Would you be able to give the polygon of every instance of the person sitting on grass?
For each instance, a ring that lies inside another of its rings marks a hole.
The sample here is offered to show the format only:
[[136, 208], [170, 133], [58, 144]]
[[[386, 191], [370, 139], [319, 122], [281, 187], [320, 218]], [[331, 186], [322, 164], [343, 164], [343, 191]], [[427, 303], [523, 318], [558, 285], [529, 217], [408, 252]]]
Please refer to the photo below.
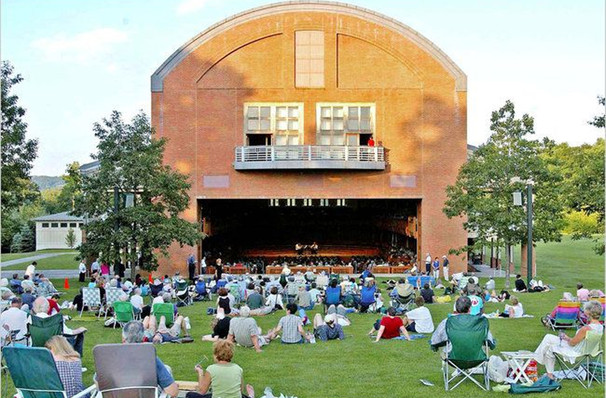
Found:
[[337, 305], [341, 303], [341, 289], [338, 283], [337, 279], [332, 279], [329, 284], [325, 291], [325, 303], [326, 307], [333, 305]]
[[590, 320], [589, 324], [580, 328], [572, 338], [561, 332], [560, 336], [549, 334], [545, 335], [542, 341], [535, 351], [535, 358], [537, 362], [544, 365], [546, 369], [546, 373], [549, 378], [554, 379], [554, 373], [555, 359], [554, 351], [562, 354], [567, 357], [577, 358], [584, 348], [583, 342], [589, 330], [603, 336], [604, 325], [600, 324], [600, 319], [602, 312], [602, 305], [596, 301], [590, 301], [585, 304], [584, 310], [585, 314]]
[[265, 305], [271, 307], [271, 308], [276, 310], [280, 310], [284, 309], [284, 304], [282, 295], [280, 294], [277, 286], [272, 286], [270, 290], [270, 293], [266, 299]]
[[239, 316], [231, 319], [229, 326], [228, 336], [227, 340], [234, 342], [244, 347], [254, 347], [257, 352], [262, 352], [261, 347], [268, 344], [276, 336], [272, 329], [266, 336], [261, 335], [261, 330], [254, 319], [250, 317], [250, 310], [246, 305], [240, 308]]
[[[56, 335], [49, 338], [44, 346], [51, 351], [61, 381], [66, 390], [67, 396], [71, 397], [79, 393], [85, 389], [82, 380], [82, 364], [80, 356], [63, 336]], [[91, 395], [87, 394], [82, 398], [87, 398]]]
[[[160, 359], [156, 355], [156, 364], [155, 362], [156, 370], [157, 384], [169, 397], [176, 397], [179, 393], [179, 387], [172, 376], [168, 367], [164, 365]], [[143, 343], [145, 338], [145, 329], [143, 323], [140, 321], [130, 321], [123, 326], [122, 333], [122, 342], [130, 344], [139, 343]]]
[[305, 310], [312, 310], [314, 306], [310, 293], [307, 291], [304, 285], [300, 285], [298, 290], [299, 290], [295, 298], [295, 304], [297, 304], [299, 308], [303, 308]]
[[322, 341], [334, 340], [335, 339], [343, 340], [345, 337], [342, 326], [336, 321], [336, 314], [327, 314], [323, 320], [321, 314], [317, 313], [314, 317], [313, 323], [314, 329], [314, 334], [316, 338]]
[[251, 310], [255, 310], [261, 308], [264, 303], [263, 298], [255, 286], [252, 282], [248, 284], [248, 289], [249, 293], [246, 299], [246, 304]]
[[322, 293], [317, 287], [316, 281], [311, 283], [311, 289], [309, 290], [310, 298], [311, 296], [311, 301], [313, 305], [320, 303], [320, 297]]
[[375, 341], [375, 343], [383, 339], [392, 339], [403, 335], [406, 340], [411, 340], [401, 318], [396, 316], [396, 309], [390, 306], [387, 310], [387, 315], [376, 322], [369, 335], [372, 335], [376, 329], [378, 331]]
[[[213, 344], [213, 355], [215, 363], [207, 367], [205, 372], [199, 364], [194, 367], [198, 375], [198, 392], [188, 392], [185, 398], [254, 398], [254, 388], [249, 383], [244, 388], [243, 372], [242, 368], [236, 364], [231, 362], [234, 354], [234, 343], [224, 340], [219, 340]], [[245, 389], [248, 395], [241, 393]], [[208, 392], [210, 388], [213, 392]]]
[[407, 312], [403, 319], [403, 323], [407, 331], [415, 333], [432, 333], [434, 330], [434, 326], [431, 314], [428, 308], [424, 306], [424, 298], [418, 295], [415, 299], [415, 304], [417, 308]]
[[210, 341], [214, 342], [220, 339], [227, 339], [229, 334], [229, 328], [231, 317], [225, 315], [224, 311], [222, 309], [218, 309], [217, 312], [210, 325], [212, 330], [212, 334], [205, 335], [202, 337], [202, 341]]
[[[84, 343], [84, 334], [87, 330], [86, 328], [82, 327], [77, 328], [72, 330], [63, 322], [63, 333], [66, 337], [69, 342], [74, 348], [80, 356], [82, 356]], [[48, 314], [50, 307], [47, 299], [43, 297], [39, 297], [34, 301], [32, 309], [36, 317], [43, 318], [47, 318], [50, 316]]]
[[184, 338], [189, 338], [189, 328], [190, 330], [189, 318], [180, 315], [175, 320], [171, 328], [166, 327], [166, 318], [161, 315], [159, 325], [154, 315], [149, 315], [142, 321], [145, 328], [145, 336], [147, 341], [156, 344], [164, 343], [168, 342], [181, 341], [181, 331], [185, 329]]
[[499, 317], [510, 318], [518, 318], [523, 316], [524, 312], [523, 307], [516, 296], [511, 296], [510, 301], [511, 305], [505, 305], [504, 312], [499, 314]]
[[296, 304], [292, 303], [286, 305], [286, 315], [282, 317], [274, 331], [276, 334], [282, 331], [281, 343], [286, 344], [299, 344], [304, 343], [305, 339], [307, 339], [305, 331], [303, 328], [303, 320], [296, 313], [298, 308]]
[[516, 279], [514, 283], [515, 285], [515, 291], [518, 292], [525, 292], [527, 291], [527, 287], [525, 283], [520, 274], [516, 274]]
[[424, 301], [424, 303], [428, 304], [432, 304], [434, 301], [433, 302], [433, 297], [435, 296], [433, 291], [428, 283], [425, 283], [423, 287], [420, 291], [420, 295], [421, 295]]

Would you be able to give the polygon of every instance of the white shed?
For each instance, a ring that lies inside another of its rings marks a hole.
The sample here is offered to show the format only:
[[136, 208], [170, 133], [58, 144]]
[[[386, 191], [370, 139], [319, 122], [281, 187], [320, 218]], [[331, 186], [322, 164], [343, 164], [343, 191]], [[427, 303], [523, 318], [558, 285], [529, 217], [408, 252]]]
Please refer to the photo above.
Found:
[[31, 220], [36, 222], [36, 250], [49, 249], [69, 249], [66, 241], [66, 237], [70, 229], [74, 230], [75, 238], [74, 248], [82, 243], [82, 229], [84, 221], [82, 218], [70, 215], [66, 212], [54, 214], [40, 217]]

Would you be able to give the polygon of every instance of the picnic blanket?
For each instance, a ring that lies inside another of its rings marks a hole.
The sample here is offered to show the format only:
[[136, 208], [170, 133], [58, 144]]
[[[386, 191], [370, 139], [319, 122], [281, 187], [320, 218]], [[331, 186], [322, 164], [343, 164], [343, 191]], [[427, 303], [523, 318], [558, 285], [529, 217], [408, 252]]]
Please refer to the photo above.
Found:
[[499, 317], [498, 314], [499, 313], [493, 312], [495, 313], [484, 314], [485, 317], [491, 319], [510, 319], [529, 318], [534, 318], [534, 315], [524, 314], [520, 317], [508, 318]]
[[[413, 340], [420, 339], [428, 337], [427, 335], [421, 334], [409, 334], [410, 339]], [[404, 336], [400, 336], [392, 339], [393, 340], [405, 340], [406, 342], [406, 338]]]

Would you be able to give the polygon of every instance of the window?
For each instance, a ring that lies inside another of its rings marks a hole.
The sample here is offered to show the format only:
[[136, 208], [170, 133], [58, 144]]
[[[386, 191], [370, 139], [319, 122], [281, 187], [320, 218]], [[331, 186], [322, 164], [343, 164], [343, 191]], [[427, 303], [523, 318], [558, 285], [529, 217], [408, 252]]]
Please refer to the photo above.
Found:
[[286, 200], [286, 206], [291, 207], [297, 206], [296, 205], [296, 199], [291, 198]]
[[62, 223], [60, 224], [61, 228], [66, 228], [68, 227], [68, 223]]
[[309, 207], [313, 206], [313, 204], [312, 199], [303, 199], [303, 206], [305, 207]]
[[80, 229], [81, 228], [82, 228], [84, 224], [85, 223], [80, 223], [78, 224]]
[[58, 228], [59, 224], [58, 226], [58, 223], [51, 223], [51, 228]]
[[48, 228], [49, 227], [49, 223], [42, 223], [42, 228]]
[[269, 202], [269, 206], [272, 207], [278, 207], [280, 206], [280, 202], [279, 199], [270, 199]]
[[71, 223], [69, 224], [70, 228], [75, 228], [77, 227], [77, 223]]
[[295, 86], [299, 88], [320, 88], [324, 87], [324, 31], [297, 31], [295, 34]]
[[285, 146], [292, 145], [298, 145], [302, 142], [303, 112], [303, 105], [296, 103], [278, 103], [274, 104], [245, 104], [245, 132], [248, 146], [271, 145]]
[[322, 103], [317, 105], [317, 124], [318, 128], [317, 137], [317, 143], [320, 145], [342, 145], [353, 146], [366, 145], [369, 139], [374, 133], [374, 119], [375, 109], [374, 104], [342, 104]]

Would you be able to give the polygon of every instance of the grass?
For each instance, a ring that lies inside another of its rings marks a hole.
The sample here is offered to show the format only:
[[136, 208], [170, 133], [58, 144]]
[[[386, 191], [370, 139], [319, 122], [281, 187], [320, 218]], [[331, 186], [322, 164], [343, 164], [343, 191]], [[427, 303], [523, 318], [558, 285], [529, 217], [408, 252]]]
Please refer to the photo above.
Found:
[[[67, 254], [63, 254], [53, 257], [45, 258], [37, 260], [36, 272], [40, 272], [44, 273], [45, 270], [60, 270], [71, 269], [76, 270], [78, 269], [79, 261], [75, 259], [78, 252], [72, 252]], [[26, 262], [18, 264], [9, 266], [3, 266], [4, 269], [8, 271], [15, 270], [25, 270], [30, 263], [31, 262]]]
[[8, 261], [20, 259], [35, 256], [41, 254], [53, 253], [58, 252], [70, 252], [70, 249], [45, 249], [43, 250], [30, 252], [18, 253], [0, 253], [0, 261]]
[[[244, 370], [245, 381], [252, 384], [260, 397], [266, 385], [272, 387], [274, 393], [284, 393], [302, 398], [353, 397], [373, 396], [381, 397], [419, 396], [446, 397], [489, 396], [468, 381], [452, 392], [445, 393], [441, 377], [439, 356], [428, 348], [428, 338], [411, 342], [399, 341], [385, 341], [375, 344], [366, 336], [377, 316], [372, 314], [351, 314], [352, 325], [345, 328], [346, 340], [299, 346], [285, 346], [273, 341], [260, 355], [251, 349], [237, 347], [234, 359]], [[511, 320], [490, 320], [490, 328], [497, 341], [497, 349], [490, 354], [497, 355], [502, 351], [525, 349], [534, 351], [547, 330], [540, 324], [540, 317], [551, 310], [564, 291], [571, 291], [578, 280], [583, 281], [587, 287], [604, 289], [604, 257], [595, 255], [591, 250], [592, 241], [572, 241], [566, 238], [562, 243], [539, 244], [537, 248], [538, 267], [542, 280], [557, 287], [555, 291], [538, 294], [521, 294], [520, 299], [526, 311], [535, 317]], [[169, 344], [157, 346], [158, 356], [171, 367], [177, 380], [196, 380], [193, 366], [205, 356], [212, 358], [212, 345], [200, 341], [201, 335], [209, 333], [211, 317], [206, 315], [206, 308], [211, 304], [204, 302], [180, 309], [182, 313], [191, 319], [194, 343], [181, 345]], [[91, 385], [94, 368], [92, 350], [94, 345], [104, 343], [117, 343], [121, 341], [120, 329], [103, 328], [102, 322], [87, 313], [81, 319], [72, 311], [74, 319], [67, 324], [71, 327], [83, 326], [89, 329], [85, 339], [84, 365], [90, 370], [84, 374], [85, 385]], [[587, 391], [574, 381], [563, 381], [563, 389], [551, 395], [562, 397], [591, 397], [604, 396], [603, 385], [596, 385]], [[447, 316], [453, 305], [429, 305], [435, 324]], [[264, 331], [276, 325], [282, 313], [256, 319]], [[72, 279], [70, 291], [63, 297], [71, 299], [81, 284]], [[502, 304], [487, 303], [486, 308], [488, 312], [503, 308]], [[425, 387], [418, 381], [422, 378], [431, 381], [436, 387]], [[55, 280], [56, 287], [63, 287], [63, 280]], [[504, 284], [504, 279], [497, 279], [498, 288]], [[311, 311], [310, 318], [317, 311]]]

